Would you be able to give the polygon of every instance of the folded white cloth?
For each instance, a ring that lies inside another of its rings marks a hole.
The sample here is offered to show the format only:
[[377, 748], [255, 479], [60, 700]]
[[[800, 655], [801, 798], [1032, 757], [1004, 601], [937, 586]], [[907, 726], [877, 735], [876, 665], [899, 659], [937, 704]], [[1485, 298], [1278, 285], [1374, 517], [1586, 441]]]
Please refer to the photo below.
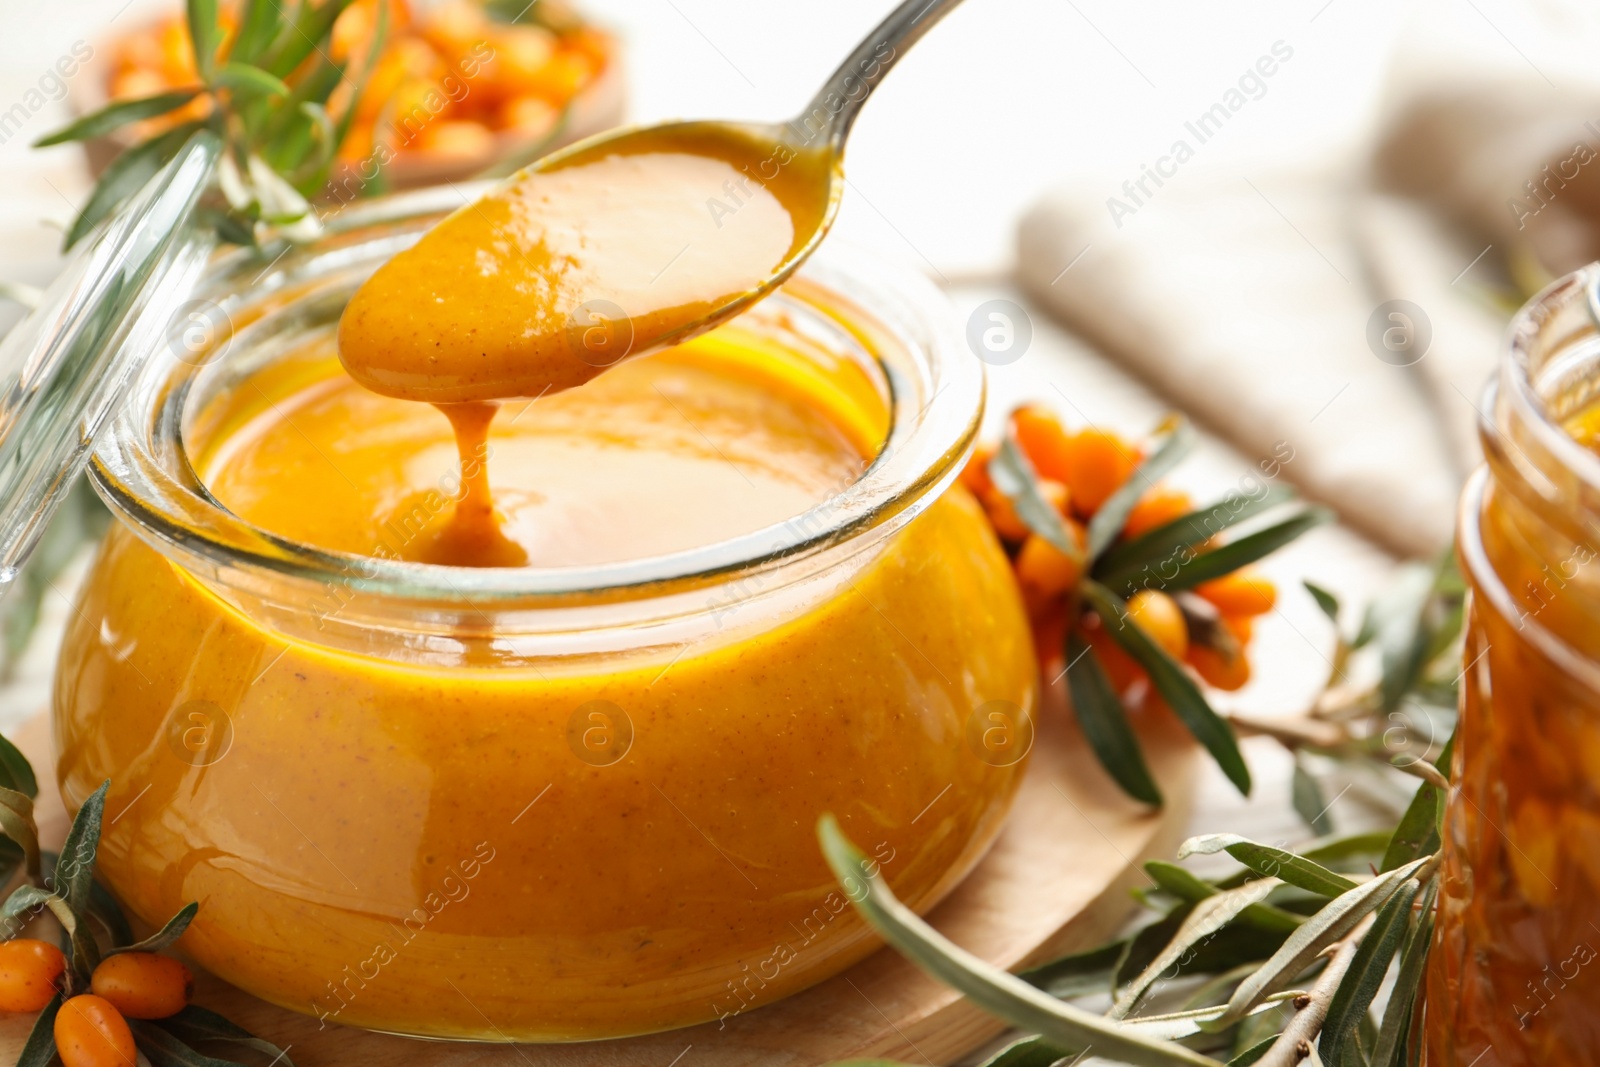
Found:
[[1545, 280], [1600, 255], [1600, 79], [1592, 58], [1600, 44], [1600, 15], [1575, 4], [1545, 0], [1489, 26], [1476, 6], [1425, 4], [1399, 46], [1381, 119], [1369, 153], [1329, 155], [1298, 170], [1242, 174], [1184, 165], [1175, 179], [1109, 206], [1106, 183], [1072, 182], [1051, 191], [1023, 218], [1018, 235], [1018, 280], [1031, 297], [1250, 455], [1267, 456], [1286, 441], [1296, 455], [1282, 475], [1381, 543], [1402, 555], [1431, 555], [1449, 540], [1460, 479], [1477, 463], [1478, 404], [1502, 343], [1509, 291]]

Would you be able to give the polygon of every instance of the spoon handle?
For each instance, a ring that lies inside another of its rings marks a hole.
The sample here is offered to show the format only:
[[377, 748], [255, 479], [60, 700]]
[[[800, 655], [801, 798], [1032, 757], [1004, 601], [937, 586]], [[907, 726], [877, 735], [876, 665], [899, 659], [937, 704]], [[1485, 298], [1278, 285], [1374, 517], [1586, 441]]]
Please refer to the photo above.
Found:
[[905, 0], [878, 25], [851, 53], [829, 78], [800, 115], [788, 124], [786, 140], [797, 145], [827, 144], [835, 153], [841, 151], [857, 114], [878, 83], [912, 45], [962, 0]]

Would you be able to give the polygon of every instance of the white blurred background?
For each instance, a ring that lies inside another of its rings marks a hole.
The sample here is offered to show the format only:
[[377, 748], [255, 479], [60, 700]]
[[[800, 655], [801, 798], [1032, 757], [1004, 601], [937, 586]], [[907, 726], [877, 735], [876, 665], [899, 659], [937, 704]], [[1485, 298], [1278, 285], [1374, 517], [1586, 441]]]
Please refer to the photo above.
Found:
[[[910, 53], [876, 93], [853, 134], [847, 169], [850, 185], [839, 233], [953, 279], [1003, 270], [1010, 261], [1015, 219], [1037, 194], [1062, 177], [1103, 176], [1106, 196], [1166, 151], [1186, 121], [1213, 103], [1276, 40], [1293, 47], [1294, 57], [1186, 170], [1235, 169], [1297, 158], [1332, 144], [1358, 145], [1379, 99], [1388, 58], [1404, 23], [1428, 5], [1359, 0], [1224, 0], [1203, 4], [1164, 0], [1129, 5], [1109, 0], [969, 0]], [[626, 44], [633, 118], [643, 121], [669, 117], [785, 118], [797, 113], [838, 60], [894, 5], [880, 0], [588, 0], [581, 6], [621, 32]], [[0, 271], [9, 281], [47, 279], [56, 241], [42, 220], [62, 222], [87, 186], [76, 147], [35, 152], [27, 144], [67, 118], [65, 103], [52, 101], [0, 147]], [[151, 0], [72, 0], [48, 4], [7, 3], [0, 11], [0, 113], [22, 98], [49, 65], [80, 39], [94, 46], [121, 26], [174, 6]], [[1516, 21], [1513, 0], [1448, 0], [1443, 6], [1480, 8], [1486, 40]]]

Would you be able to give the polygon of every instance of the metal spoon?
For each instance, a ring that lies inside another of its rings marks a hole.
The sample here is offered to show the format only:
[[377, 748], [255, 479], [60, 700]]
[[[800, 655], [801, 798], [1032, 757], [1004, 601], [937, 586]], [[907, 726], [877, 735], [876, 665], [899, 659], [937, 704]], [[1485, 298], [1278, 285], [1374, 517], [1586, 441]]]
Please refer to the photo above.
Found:
[[461, 403], [540, 395], [580, 385], [616, 362], [687, 340], [726, 321], [773, 291], [815, 250], [836, 217], [844, 186], [842, 161], [845, 143], [864, 102], [906, 51], [961, 0], [906, 0], [853, 50], [798, 117], [779, 125], [709, 121], [665, 123], [606, 132], [546, 157], [450, 217], [378, 271], [353, 298], [340, 325], [340, 356], [355, 379], [379, 393], [435, 403]]

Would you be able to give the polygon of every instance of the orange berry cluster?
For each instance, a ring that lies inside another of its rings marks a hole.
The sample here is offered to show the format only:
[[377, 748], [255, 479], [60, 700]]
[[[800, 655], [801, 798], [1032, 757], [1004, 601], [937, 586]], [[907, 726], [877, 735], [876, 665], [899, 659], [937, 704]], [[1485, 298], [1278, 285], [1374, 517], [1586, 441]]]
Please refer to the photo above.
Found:
[[[567, 105], [604, 70], [616, 51], [611, 37], [567, 15], [560, 33], [541, 25], [495, 22], [478, 1], [448, 0], [413, 15], [406, 0], [358, 0], [340, 15], [332, 31], [332, 59], [355, 71], [365, 62], [378, 24], [380, 3], [388, 7], [388, 35], [357, 106], [356, 114], [339, 154], [344, 161], [365, 160], [383, 138], [393, 155], [422, 152], [478, 159], [490, 156], [501, 132], [536, 141], [554, 132]], [[200, 84], [186, 18], [179, 14], [126, 36], [117, 41], [107, 89], [113, 101], [145, 97]], [[202, 95], [183, 108], [143, 123], [137, 131], [145, 137], [179, 123], [205, 117], [212, 103]], [[225, 51], [238, 25], [237, 5], [219, 12]], [[329, 111], [337, 116], [344, 108], [352, 88], [347, 81], [329, 101]]]
[[[1024, 524], [1010, 498], [996, 485], [989, 470], [998, 448], [980, 444], [962, 474], [962, 483], [977, 497], [1010, 556], [1029, 614], [1041, 663], [1060, 667], [1068, 631], [1075, 629], [1093, 649], [1119, 693], [1126, 694], [1145, 677], [1141, 666], [1109, 636], [1102, 619], [1080, 612], [1075, 589], [1085, 576], [1083, 559], [1073, 559]], [[1273, 609], [1277, 592], [1271, 582], [1248, 567], [1176, 595], [1156, 589], [1137, 590], [1127, 601], [1128, 618], [1175, 660], [1187, 663], [1208, 685], [1227, 690], [1240, 689], [1250, 678], [1246, 648], [1252, 636], [1252, 619]], [[1034, 469], [1041, 496], [1056, 509], [1069, 535], [1081, 549], [1087, 546], [1086, 528], [1096, 513], [1133, 475], [1143, 458], [1143, 448], [1114, 433], [1092, 427], [1070, 432], [1053, 413], [1033, 404], [1012, 411], [1005, 430]], [[1118, 540], [1130, 541], [1192, 512], [1194, 503], [1184, 491], [1158, 482], [1144, 492], [1128, 513]]]
[[[192, 975], [180, 961], [151, 952], [130, 951], [108, 956], [92, 972], [90, 992], [72, 996], [62, 1004], [54, 1022], [54, 1038], [63, 1067], [125, 1067], [136, 1062], [135, 1042], [127, 1019], [164, 1019], [185, 1009], [192, 993]], [[63, 951], [48, 942], [20, 937], [0, 943], [0, 1011], [36, 1013], [46, 1008], [59, 990], [68, 965]]]

